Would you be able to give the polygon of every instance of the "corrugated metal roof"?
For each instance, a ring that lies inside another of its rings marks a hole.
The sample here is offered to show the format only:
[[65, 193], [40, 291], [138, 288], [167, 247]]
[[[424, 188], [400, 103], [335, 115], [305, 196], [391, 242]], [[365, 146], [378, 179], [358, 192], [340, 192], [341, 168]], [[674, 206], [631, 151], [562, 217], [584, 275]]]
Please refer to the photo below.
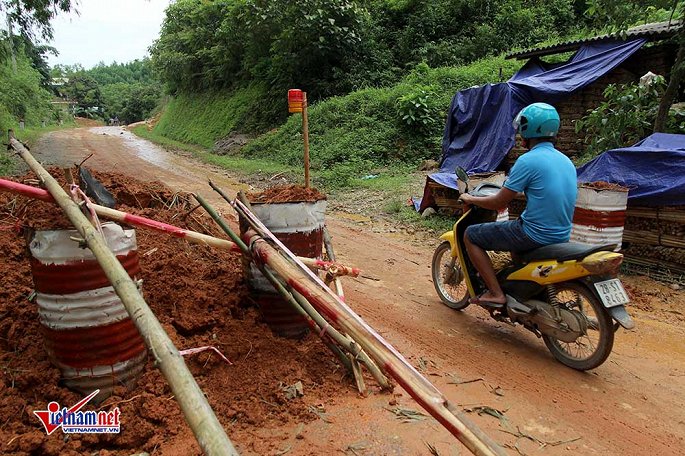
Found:
[[[537, 56], [542, 56], [577, 50], [584, 44], [610, 40], [623, 39], [620, 34], [614, 33], [590, 38], [568, 41], [538, 48], [532, 48], [508, 54], [506, 58], [526, 59]], [[650, 41], [658, 41], [673, 36], [681, 27], [680, 21], [673, 21], [662, 22], [647, 24], [631, 28], [626, 33], [625, 39], [634, 38], [645, 38]]]

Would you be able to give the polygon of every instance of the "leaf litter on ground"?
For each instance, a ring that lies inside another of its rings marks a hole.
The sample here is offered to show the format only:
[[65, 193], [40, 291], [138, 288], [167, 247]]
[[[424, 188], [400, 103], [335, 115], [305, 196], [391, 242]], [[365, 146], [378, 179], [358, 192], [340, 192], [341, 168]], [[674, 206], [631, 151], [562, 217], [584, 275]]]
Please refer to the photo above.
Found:
[[416, 410], [405, 408], [400, 407], [396, 407], [391, 409], [386, 409], [395, 414], [397, 418], [406, 423], [416, 421], [420, 421], [425, 419], [428, 416]]

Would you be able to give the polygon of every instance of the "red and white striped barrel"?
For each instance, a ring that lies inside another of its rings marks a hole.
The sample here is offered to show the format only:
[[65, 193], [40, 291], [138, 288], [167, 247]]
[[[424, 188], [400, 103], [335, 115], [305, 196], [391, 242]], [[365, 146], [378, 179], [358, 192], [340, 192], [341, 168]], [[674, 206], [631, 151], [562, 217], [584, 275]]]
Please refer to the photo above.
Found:
[[[325, 218], [326, 200], [314, 202], [280, 203], [253, 203], [252, 207], [255, 214], [278, 239], [296, 255], [311, 258], [322, 258], [323, 233]], [[254, 298], [260, 308], [264, 320], [276, 335], [291, 338], [299, 338], [306, 334], [309, 327], [305, 319], [293, 309], [291, 305], [277, 293], [275, 289], [254, 265], [250, 263], [250, 268], [248, 272], [248, 282], [253, 291]]]
[[[82, 248], [71, 238], [80, 236], [76, 230], [61, 230], [57, 231], [37, 231], [29, 245], [32, 257], [31, 264], [45, 347], [50, 359], [61, 371], [63, 385], [85, 394], [97, 389], [102, 390], [96, 399], [101, 400], [109, 396], [116, 385], [131, 385], [143, 370], [146, 360], [146, 350], [143, 340], [103, 271], [88, 248]], [[135, 230], [125, 230], [113, 223], [105, 223], [102, 228], [108, 245], [131, 277], [136, 278], [140, 273]]]
[[578, 189], [578, 194], [574, 214], [571, 241], [585, 244], [598, 245], [617, 244], [616, 251], [620, 250], [626, 215], [628, 193], [629, 189], [614, 185], [609, 188], [605, 188], [591, 184], [579, 184]]

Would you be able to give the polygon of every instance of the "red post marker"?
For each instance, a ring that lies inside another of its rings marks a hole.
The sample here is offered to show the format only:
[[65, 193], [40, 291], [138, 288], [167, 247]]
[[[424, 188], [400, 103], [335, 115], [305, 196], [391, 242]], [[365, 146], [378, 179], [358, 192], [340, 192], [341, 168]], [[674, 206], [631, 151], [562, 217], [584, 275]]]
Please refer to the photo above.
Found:
[[303, 110], [304, 92], [299, 89], [290, 89], [288, 92], [288, 103], [289, 113], [295, 113], [302, 112]]

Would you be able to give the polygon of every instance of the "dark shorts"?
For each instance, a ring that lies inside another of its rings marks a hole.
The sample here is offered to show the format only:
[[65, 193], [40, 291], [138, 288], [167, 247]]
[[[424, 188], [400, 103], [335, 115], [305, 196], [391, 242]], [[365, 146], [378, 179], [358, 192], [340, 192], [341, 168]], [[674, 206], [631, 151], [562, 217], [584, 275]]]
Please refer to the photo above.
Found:
[[523, 231], [521, 218], [513, 221], [501, 222], [493, 222], [469, 226], [466, 230], [466, 235], [472, 243], [486, 250], [497, 251], [523, 252], [541, 247], [544, 245], [533, 240]]

